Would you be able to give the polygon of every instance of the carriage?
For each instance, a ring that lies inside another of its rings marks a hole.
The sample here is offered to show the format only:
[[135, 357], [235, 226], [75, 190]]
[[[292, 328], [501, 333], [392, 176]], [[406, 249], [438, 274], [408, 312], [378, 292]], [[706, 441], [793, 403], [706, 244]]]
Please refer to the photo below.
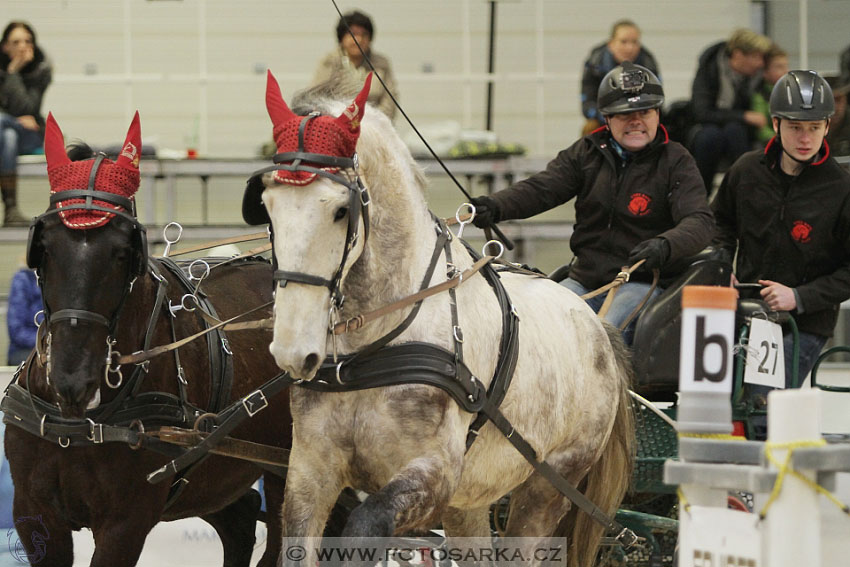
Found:
[[[243, 207], [247, 220], [271, 224], [277, 233], [272, 265], [258, 268], [263, 282], [276, 282], [276, 302], [273, 339], [264, 335], [277, 364], [293, 377], [257, 380], [229, 405], [222, 394], [207, 416], [194, 409], [194, 448], [174, 451], [160, 468], [150, 467], [149, 481], [157, 482], [203, 462], [244, 418], [262, 430], [254, 416], [282, 398], [275, 391], [295, 383], [291, 407], [308, 438], [294, 439], [283, 512], [284, 534], [307, 539], [320, 535], [338, 493], [343, 486], [366, 487], [371, 495], [352, 511], [342, 535], [357, 538], [386, 535], [442, 522], [449, 536], [490, 535], [489, 503], [511, 490], [510, 507], [524, 515], [523, 520], [496, 518], [507, 534], [574, 533], [574, 526], [556, 521], [571, 507], [549, 483], [552, 471], [578, 484], [590, 469], [589, 493], [602, 516], [619, 502], [629, 482], [627, 461], [634, 432], [617, 332], [603, 327], [580, 300], [566, 296], [559, 285], [507, 268], [498, 276], [488, 266], [493, 257], [479, 258], [427, 212], [423, 200], [393, 194], [378, 168], [386, 168], [402, 183], [415, 188], [422, 182], [383, 122], [360, 131], [367, 86], [348, 108], [332, 101], [323, 114], [291, 113], [270, 75], [267, 103], [280, 148], [275, 164], [250, 179]], [[639, 319], [636, 341], [638, 387], [651, 396], [669, 397], [676, 388], [679, 303], [681, 288], [691, 284], [722, 285], [729, 277], [729, 264], [704, 256]], [[631, 528], [651, 541], [650, 563], [663, 560], [673, 523], [668, 516], [675, 501], [659, 483], [658, 464], [675, 453], [675, 435], [668, 426], [657, 428], [655, 413], [638, 405], [638, 459], [634, 481], [638, 494], [649, 496], [632, 511], [623, 510], [608, 524]], [[84, 412], [100, 383], [60, 384], [56, 385], [73, 425], [55, 417], [29, 433], [55, 436], [58, 443], [96, 439], [104, 429]], [[128, 214], [119, 214], [118, 231], [103, 231], [131, 290], [134, 276], [143, 276], [143, 228]], [[370, 438], [386, 418], [386, 439], [357, 448], [376, 462], [401, 458], [406, 465], [376, 470], [368, 463], [347, 464], [345, 444]], [[52, 200], [80, 199], [99, 219], [117, 212], [94, 200], [131, 208], [94, 188], [94, 173], [87, 188]], [[115, 383], [122, 363], [145, 367], [152, 342], [169, 342], [160, 337], [141, 346], [144, 353], [121, 357], [109, 340], [104, 382]], [[314, 240], [279, 238], [285, 227], [273, 220], [296, 208], [321, 230], [302, 231]], [[332, 130], [325, 139], [343, 139], [344, 150], [306, 151], [303, 142], [311, 120]], [[73, 303], [53, 313], [53, 321], [89, 321], [109, 327], [110, 319]], [[541, 354], [557, 352], [557, 327], [584, 342], [564, 350], [554, 362], [541, 366]], [[179, 304], [170, 305], [170, 316], [200, 307], [199, 284], [189, 286]], [[523, 353], [511, 329], [531, 328], [539, 348]], [[558, 378], [566, 371], [597, 380], [579, 392]], [[380, 252], [390, 254], [375, 271], [350, 263]], [[58, 244], [41, 241], [48, 233], [42, 218], [30, 240], [45, 251]], [[374, 153], [365, 150], [362, 164], [350, 157], [361, 133]], [[206, 321], [203, 337], [244, 314]], [[535, 424], [527, 397], [555, 419]], [[120, 432], [138, 442], [150, 436], [136, 423]], [[340, 448], [317, 454], [321, 437], [338, 437]], [[583, 424], [581, 438], [563, 428], [567, 417]], [[407, 289], [416, 292], [384, 310], [381, 297], [404, 297]], [[405, 231], [404, 246], [383, 236], [391, 230]], [[316, 180], [322, 181], [319, 197], [300, 190]], [[233, 348], [219, 340], [230, 356], [254, 348], [246, 344]], [[595, 553], [595, 544], [577, 553], [584, 565]], [[346, 420], [358, 414], [369, 415], [367, 428]], [[403, 334], [414, 345], [384, 348]], [[114, 292], [119, 310], [128, 291], [126, 285]], [[515, 367], [521, 376], [541, 375], [546, 379], [518, 378], [507, 388]], [[385, 273], [415, 261], [417, 271], [394, 270], [392, 279]], [[394, 376], [399, 365], [409, 365], [406, 381]], [[533, 474], [515, 449], [526, 452], [536, 470]], [[593, 532], [586, 516], [567, 517]], [[434, 269], [440, 257], [449, 269], [447, 277]], [[329, 236], [335, 239], [325, 255], [316, 255]], [[372, 199], [390, 199], [390, 209], [371, 204]], [[542, 323], [526, 315], [552, 311]], [[432, 442], [422, 436], [425, 431], [444, 433]], [[651, 518], [644, 512], [654, 503], [660, 513]], [[171, 490], [158, 490], [158, 498], [170, 501]], [[343, 412], [328, 400], [348, 403]], [[435, 242], [422, 249], [423, 234]], [[551, 308], [561, 301], [568, 307], [562, 312]], [[385, 386], [374, 401], [374, 384]], [[326, 418], [341, 426], [329, 431]], [[330, 313], [330, 324], [316, 313]], [[500, 479], [487, 471], [499, 467]], [[423, 410], [438, 407], [436, 417]], [[375, 356], [358, 358], [365, 349]], [[28, 554], [39, 550], [29, 541]], [[419, 223], [417, 233], [405, 225]], [[435, 337], [434, 328], [449, 329]], [[365, 375], [378, 382], [362, 383]]]

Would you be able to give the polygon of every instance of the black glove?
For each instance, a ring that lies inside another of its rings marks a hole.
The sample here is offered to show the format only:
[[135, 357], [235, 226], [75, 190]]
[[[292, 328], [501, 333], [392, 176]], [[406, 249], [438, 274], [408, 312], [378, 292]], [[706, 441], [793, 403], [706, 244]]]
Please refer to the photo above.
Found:
[[633, 248], [630, 253], [627, 262], [629, 266], [642, 259], [647, 260], [641, 265], [641, 269], [651, 270], [662, 266], [666, 262], [670, 255], [670, 247], [669, 243], [665, 238], [657, 237], [643, 241]]
[[490, 196], [479, 196], [471, 199], [471, 204], [475, 206], [476, 212], [472, 222], [477, 228], [485, 228], [493, 225], [501, 220], [501, 213], [498, 205]]

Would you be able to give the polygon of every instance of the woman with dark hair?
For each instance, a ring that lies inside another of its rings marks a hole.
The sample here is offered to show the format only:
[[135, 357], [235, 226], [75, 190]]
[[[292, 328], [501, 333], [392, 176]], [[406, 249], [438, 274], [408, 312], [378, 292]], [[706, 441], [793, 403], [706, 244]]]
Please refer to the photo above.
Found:
[[602, 81], [606, 74], [626, 60], [646, 68], [660, 79], [659, 67], [654, 56], [641, 42], [641, 31], [636, 23], [628, 19], [621, 19], [613, 24], [608, 41], [593, 48], [584, 63], [581, 85], [581, 100], [582, 112], [586, 120], [582, 130], [582, 136], [586, 135], [602, 126], [605, 122], [603, 115], [596, 106], [597, 94]]
[[4, 207], [4, 226], [25, 226], [30, 222], [17, 207], [17, 155], [31, 153], [42, 146], [45, 122], [40, 110], [44, 94], [52, 79], [52, 66], [36, 42], [35, 32], [28, 23], [13, 20], [4, 30], [0, 42], [0, 186]]
[[398, 98], [396, 86], [389, 59], [385, 56], [371, 50], [371, 42], [374, 36], [374, 28], [370, 17], [360, 11], [353, 11], [342, 16], [336, 27], [338, 47], [321, 59], [313, 81], [314, 85], [333, 79], [352, 84], [362, 84], [368, 73], [374, 69], [380, 76], [386, 88], [377, 81], [373, 81], [368, 100], [369, 104], [375, 106], [392, 119], [396, 111], [396, 107], [386, 89]]

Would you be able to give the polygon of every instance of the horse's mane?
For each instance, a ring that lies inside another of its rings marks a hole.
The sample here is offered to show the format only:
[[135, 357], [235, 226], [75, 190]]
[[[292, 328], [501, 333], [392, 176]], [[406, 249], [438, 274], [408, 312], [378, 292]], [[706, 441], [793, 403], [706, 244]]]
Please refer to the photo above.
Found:
[[67, 144], [66, 148], [66, 153], [71, 161], [81, 161], [95, 157], [95, 152], [87, 143], [79, 139], [74, 139]]

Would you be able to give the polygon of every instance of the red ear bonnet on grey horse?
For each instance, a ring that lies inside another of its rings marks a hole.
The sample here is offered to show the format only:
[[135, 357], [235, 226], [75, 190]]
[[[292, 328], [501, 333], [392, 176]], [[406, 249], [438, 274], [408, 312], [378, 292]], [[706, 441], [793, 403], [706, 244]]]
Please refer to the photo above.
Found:
[[[132, 200], [139, 187], [140, 181], [139, 163], [141, 152], [140, 118], [137, 111], [129, 127], [121, 152], [114, 163], [108, 159], [103, 159], [96, 173], [93, 186], [95, 190], [115, 194]], [[44, 147], [51, 195], [66, 191], [87, 189], [95, 160], [70, 161], [65, 150], [63, 134], [51, 112], [46, 120]], [[57, 208], [69, 208], [59, 214], [64, 224], [70, 228], [79, 229], [89, 229], [102, 226], [115, 216], [106, 212], [71, 207], [85, 203], [85, 198], [72, 198], [56, 203]], [[94, 199], [95, 205], [131, 213], [121, 206]]]
[[[267, 76], [266, 107], [273, 126], [273, 135], [278, 155], [299, 152], [331, 157], [350, 158], [354, 155], [372, 79], [371, 73], [367, 76], [363, 88], [352, 103], [338, 116], [316, 116], [306, 121], [299, 137], [305, 117], [294, 114], [283, 99], [278, 82], [269, 70]], [[249, 181], [243, 201], [243, 218], [249, 224], [262, 224], [270, 222], [261, 201], [262, 183], [256, 174]], [[297, 186], [306, 185], [315, 181], [317, 173], [301, 170], [294, 171], [278, 169], [273, 174], [276, 183]], [[304, 159], [301, 163], [334, 173], [338, 171], [339, 167], [327, 166]], [[286, 159], [274, 163], [292, 163]]]

